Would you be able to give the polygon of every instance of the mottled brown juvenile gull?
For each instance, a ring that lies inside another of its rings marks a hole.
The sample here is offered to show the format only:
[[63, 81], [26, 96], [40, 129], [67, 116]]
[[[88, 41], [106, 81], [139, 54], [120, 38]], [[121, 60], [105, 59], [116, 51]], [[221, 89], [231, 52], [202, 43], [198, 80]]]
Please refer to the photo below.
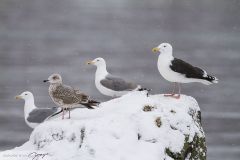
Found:
[[40, 108], [36, 107], [34, 101], [34, 97], [32, 93], [28, 91], [26, 91], [20, 94], [21, 95], [16, 96], [16, 99], [23, 99], [25, 100], [24, 111], [24, 118], [26, 123], [29, 127], [34, 128], [41, 123], [47, 119], [51, 117], [53, 117], [57, 115], [63, 111], [63, 109], [57, 107], [49, 108]]
[[113, 97], [119, 97], [128, 93], [132, 91], [140, 91], [145, 90], [149, 91], [148, 89], [144, 88], [141, 87], [141, 86], [131, 82], [129, 82], [119, 77], [111, 75], [107, 70], [106, 67], [106, 63], [104, 59], [100, 57], [88, 62], [87, 63], [87, 64], [91, 64], [97, 66], [97, 69], [95, 75], [95, 83], [96, 87], [102, 94]]
[[90, 99], [90, 97], [79, 90], [77, 90], [73, 88], [70, 86], [65, 85], [62, 83], [62, 79], [60, 74], [51, 74], [53, 75], [49, 76], [48, 80], [44, 80], [44, 82], [48, 82], [50, 83], [49, 90], [49, 94], [54, 103], [60, 107], [63, 108], [63, 112], [62, 119], [64, 119], [64, 110], [68, 110], [69, 112], [69, 119], [70, 117], [70, 109], [76, 107], [80, 107], [78, 106], [82, 105], [89, 109], [95, 109], [91, 106], [96, 106], [100, 103], [98, 102]]
[[[197, 82], [202, 83], [206, 85], [209, 85], [214, 83], [218, 83], [218, 79], [214, 76], [208, 75], [206, 71], [197, 67], [193, 66], [190, 64], [180, 59], [174, 58], [172, 54], [172, 46], [168, 43], [163, 43], [156, 47], [151, 50], [155, 53], [160, 53], [158, 59], [158, 69], [160, 73], [166, 80], [174, 83], [174, 88], [172, 93], [171, 94], [167, 94], [164, 96], [169, 96], [178, 99], [180, 98], [181, 92], [179, 83], [188, 83]], [[176, 96], [175, 90], [176, 84], [178, 87], [178, 93]]]

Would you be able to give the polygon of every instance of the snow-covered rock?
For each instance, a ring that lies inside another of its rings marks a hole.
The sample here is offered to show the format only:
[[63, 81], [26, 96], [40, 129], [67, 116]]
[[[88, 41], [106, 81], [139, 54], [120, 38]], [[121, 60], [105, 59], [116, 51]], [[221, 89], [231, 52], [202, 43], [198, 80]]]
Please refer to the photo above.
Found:
[[206, 159], [206, 148], [204, 132], [201, 125], [201, 113], [198, 105], [195, 99], [191, 97], [182, 95], [179, 100], [159, 95], [150, 95], [148, 98], [144, 92], [134, 92], [121, 97], [102, 103], [96, 110], [80, 109], [75, 109], [72, 113], [72, 119], [61, 120], [61, 117], [53, 120], [46, 121], [35, 128], [30, 137], [29, 141], [23, 145], [12, 150], [0, 153], [1, 160], [14, 153], [24, 153], [25, 157], [17, 160], [33, 159], [35, 157], [42, 160], [133, 160], [170, 160], [175, 159], [179, 160], [186, 159], [199, 159], [201, 160]]

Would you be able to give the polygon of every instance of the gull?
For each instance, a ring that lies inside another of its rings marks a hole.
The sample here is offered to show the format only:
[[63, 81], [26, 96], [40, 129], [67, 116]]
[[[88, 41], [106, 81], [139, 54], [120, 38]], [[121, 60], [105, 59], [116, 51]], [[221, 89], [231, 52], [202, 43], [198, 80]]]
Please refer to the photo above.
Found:
[[28, 91], [26, 91], [20, 94], [21, 95], [16, 96], [16, 99], [22, 99], [25, 101], [24, 110], [24, 118], [26, 123], [30, 128], [34, 128], [38, 125], [43, 122], [47, 119], [56, 115], [57, 115], [62, 112], [62, 109], [57, 107], [49, 108], [40, 108], [36, 107], [34, 101], [34, 97], [32, 93]]
[[[216, 77], [206, 74], [208, 73], [204, 70], [194, 66], [180, 59], [174, 58], [172, 52], [172, 48], [171, 44], [167, 43], [163, 43], [159, 45], [159, 46], [152, 49], [152, 52], [156, 53], [160, 53], [158, 59], [158, 64], [157, 62], [159, 72], [163, 77], [166, 80], [174, 83], [174, 87], [172, 92], [171, 94], [167, 94], [164, 96], [169, 96], [178, 99], [180, 98], [181, 92], [180, 84], [178, 83], [187, 83], [198, 82], [203, 84], [208, 85], [215, 83], [218, 83], [218, 79]], [[178, 86], [178, 93], [176, 96], [175, 89], [176, 86]]]
[[88, 64], [95, 65], [97, 68], [95, 75], [95, 84], [97, 89], [104, 95], [112, 97], [119, 97], [128, 93], [132, 91], [144, 91], [142, 90], [150, 91], [149, 89], [143, 88], [141, 86], [131, 82], [129, 82], [120, 77], [115, 76], [109, 73], [106, 68], [106, 63], [104, 59], [100, 57], [86, 63]]
[[70, 118], [70, 109], [73, 108], [78, 107], [81, 105], [82, 105], [89, 109], [94, 109], [93, 106], [98, 106], [99, 102], [90, 99], [90, 97], [79, 90], [72, 88], [74, 87], [68, 86], [63, 84], [61, 75], [59, 74], [51, 74], [48, 79], [43, 81], [44, 82], [48, 82], [50, 83], [49, 88], [49, 94], [53, 102], [60, 107], [64, 109], [63, 110], [62, 119], [64, 119], [64, 110], [68, 110], [69, 112], [69, 120]]

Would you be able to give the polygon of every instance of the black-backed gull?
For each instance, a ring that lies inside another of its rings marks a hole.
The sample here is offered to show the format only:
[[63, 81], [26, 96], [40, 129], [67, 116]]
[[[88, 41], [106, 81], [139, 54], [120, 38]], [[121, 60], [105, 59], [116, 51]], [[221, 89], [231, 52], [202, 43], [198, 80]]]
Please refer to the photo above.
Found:
[[[179, 82], [180, 83], [187, 83], [198, 82], [202, 83], [206, 85], [209, 85], [213, 83], [218, 83], [218, 79], [214, 76], [208, 75], [206, 71], [197, 67], [195, 67], [188, 63], [180, 59], [174, 58], [172, 54], [172, 46], [168, 43], [163, 43], [159, 45], [159, 46], [152, 49], [152, 52], [156, 53], [160, 53], [158, 59], [158, 69], [160, 73], [166, 80], [174, 83], [174, 86], [173, 91], [171, 94], [167, 94], [164, 96], [169, 96], [178, 99], [180, 98], [181, 91]], [[178, 93], [176, 96], [175, 90], [176, 84], [178, 87]]]

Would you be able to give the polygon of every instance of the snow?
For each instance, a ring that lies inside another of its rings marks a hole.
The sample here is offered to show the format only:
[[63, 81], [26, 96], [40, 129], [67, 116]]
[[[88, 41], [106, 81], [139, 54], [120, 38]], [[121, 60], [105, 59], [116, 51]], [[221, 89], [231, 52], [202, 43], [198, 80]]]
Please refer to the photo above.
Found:
[[[47, 121], [35, 128], [30, 137], [29, 141], [23, 145], [12, 150], [0, 153], [0, 160], [2, 155], [8, 153], [34, 151], [38, 153], [49, 153], [40, 159], [67, 160], [77, 160], [81, 159], [86, 160], [158, 160], [164, 159], [168, 160], [173, 159], [165, 153], [167, 147], [173, 152], [180, 152], [183, 147], [186, 135], [189, 135], [189, 141], [191, 141], [196, 133], [199, 137], [204, 137], [204, 132], [196, 121], [197, 112], [200, 111], [199, 107], [195, 99], [189, 96], [182, 95], [179, 100], [161, 95], [151, 95], [147, 97], [145, 92], [132, 92], [124, 96], [103, 103], [97, 108], [93, 110], [83, 109], [76, 109], [72, 112], [71, 119], [61, 120], [61, 116]], [[144, 111], [145, 106], [150, 106], [151, 111]]]

